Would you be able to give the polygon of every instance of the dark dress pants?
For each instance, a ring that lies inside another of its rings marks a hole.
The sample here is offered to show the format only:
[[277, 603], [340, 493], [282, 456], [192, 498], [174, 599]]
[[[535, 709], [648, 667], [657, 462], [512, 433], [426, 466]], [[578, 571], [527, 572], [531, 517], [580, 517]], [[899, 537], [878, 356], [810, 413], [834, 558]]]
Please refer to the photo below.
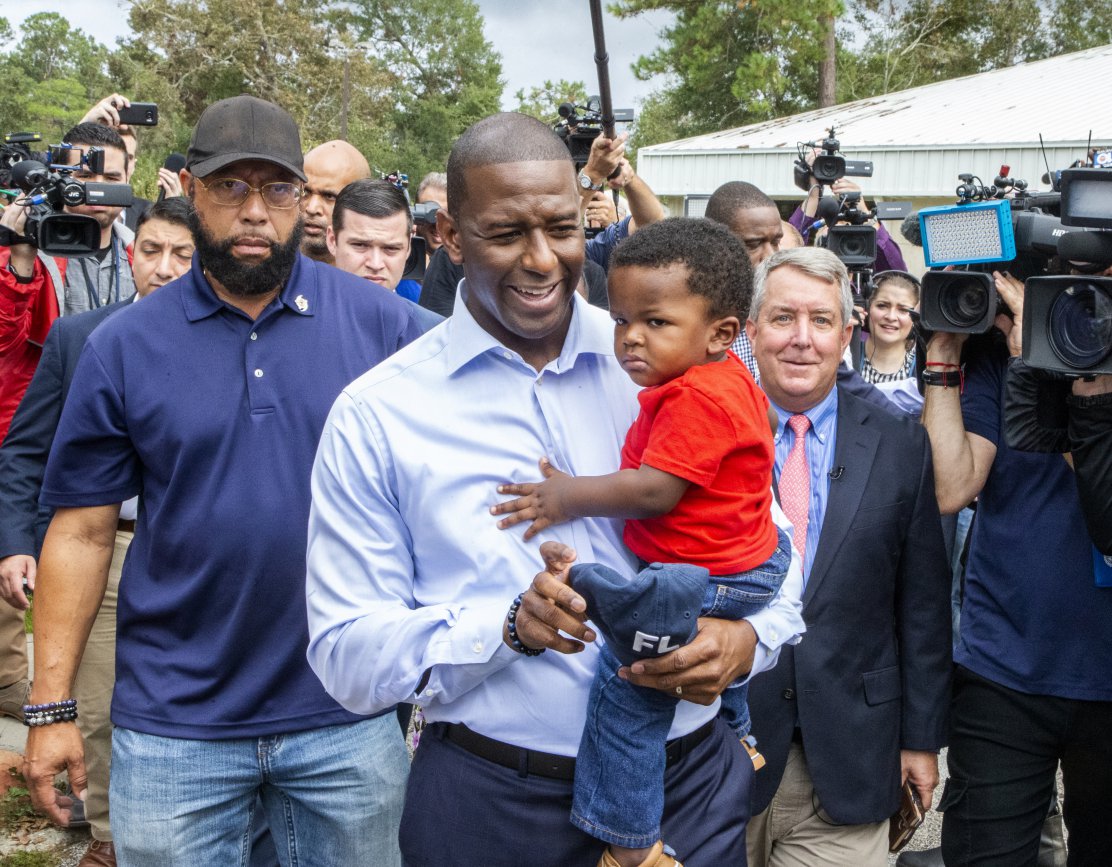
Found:
[[[571, 782], [518, 773], [473, 755], [452, 742], [434, 736], [426, 729], [411, 768], [400, 835], [403, 863], [408, 867], [595, 867], [605, 845], [574, 827], [569, 820], [573, 791]], [[752, 763], [727, 725], [719, 719], [710, 737], [666, 771], [663, 839], [676, 850], [685, 867], [745, 867], [745, 831], [753, 772]]]

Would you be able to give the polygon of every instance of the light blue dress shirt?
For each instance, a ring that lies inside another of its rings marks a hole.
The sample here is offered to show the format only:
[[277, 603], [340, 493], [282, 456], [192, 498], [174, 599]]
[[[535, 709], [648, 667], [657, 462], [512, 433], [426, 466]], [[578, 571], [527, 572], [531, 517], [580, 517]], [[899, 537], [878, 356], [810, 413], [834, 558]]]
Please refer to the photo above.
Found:
[[[502, 629], [509, 605], [542, 568], [538, 544], [551, 538], [574, 547], [581, 562], [600, 562], [633, 575], [633, 559], [621, 543], [621, 520], [597, 518], [576, 519], [523, 542], [524, 524], [501, 531], [488, 508], [507, 497], [495, 493], [498, 483], [539, 480], [538, 458], [548, 456], [557, 467], [576, 475], [602, 475], [618, 469], [620, 447], [637, 411], [637, 388], [615, 362], [611, 320], [578, 297], [562, 352], [539, 372], [482, 329], [466, 309], [463, 283], [451, 318], [344, 389], [324, 429], [313, 472], [308, 551], [309, 662], [328, 690], [344, 707], [371, 714], [404, 700], [421, 704], [429, 721], [461, 722], [484, 735], [527, 748], [571, 756], [577, 751], [597, 655], [594, 644], [574, 656], [549, 651], [537, 657], [521, 656], [502, 643]], [[801, 577], [796, 558], [779, 600], [751, 621], [759, 637], [753, 673], [774, 665], [780, 646], [804, 630], [800, 613]], [[693, 731], [717, 713], [717, 709], [680, 701], [670, 737]], [[414, 693], [426, 670], [431, 675], [419, 695]]]
[[[811, 573], [827, 505], [836, 444], [838, 395], [836, 386], [820, 403], [804, 413], [812, 423], [806, 434], [805, 444], [810, 475], [810, 487], [811, 491], [803, 570], [804, 586]], [[769, 400], [779, 417], [778, 427], [774, 438], [775, 444], [775, 478], [778, 486], [781, 471], [796, 438], [794, 431], [786, 425], [792, 414]]]

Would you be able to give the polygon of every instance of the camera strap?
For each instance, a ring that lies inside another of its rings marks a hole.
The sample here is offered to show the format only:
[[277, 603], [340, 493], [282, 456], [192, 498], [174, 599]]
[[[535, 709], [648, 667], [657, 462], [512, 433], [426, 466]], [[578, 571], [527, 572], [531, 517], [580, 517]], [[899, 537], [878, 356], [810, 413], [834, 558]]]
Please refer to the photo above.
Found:
[[10, 247], [23, 244], [31, 244], [30, 240], [24, 236], [14, 232], [9, 228], [4, 226], [0, 226], [0, 246]]
[[[91, 309], [99, 309], [102, 305], [99, 290], [99, 275], [101, 263], [97, 261], [96, 271], [91, 276], [88, 269], [88, 257], [82, 257], [77, 260], [80, 266], [85, 282], [86, 291]], [[120, 301], [120, 285], [119, 254], [118, 249], [119, 239], [113, 231], [111, 242], [110, 254], [112, 258], [113, 273], [105, 303], [114, 303]]]

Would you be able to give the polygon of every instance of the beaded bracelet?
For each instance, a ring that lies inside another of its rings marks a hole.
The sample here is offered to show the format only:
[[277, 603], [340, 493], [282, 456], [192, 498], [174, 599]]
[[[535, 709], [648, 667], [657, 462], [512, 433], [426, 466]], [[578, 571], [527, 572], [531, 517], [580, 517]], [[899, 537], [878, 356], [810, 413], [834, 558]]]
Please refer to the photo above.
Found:
[[537, 656], [543, 653], [546, 648], [530, 648], [523, 644], [518, 635], [516, 629], [516, 617], [523, 600], [523, 593], [519, 593], [512, 603], [507, 615], [507, 630], [510, 640], [511, 647], [517, 652], [526, 656]]
[[76, 720], [78, 716], [76, 699], [70, 699], [38, 705], [24, 705], [22, 709], [24, 713], [24, 725], [30, 727], [46, 725], [61, 722], [68, 722]]

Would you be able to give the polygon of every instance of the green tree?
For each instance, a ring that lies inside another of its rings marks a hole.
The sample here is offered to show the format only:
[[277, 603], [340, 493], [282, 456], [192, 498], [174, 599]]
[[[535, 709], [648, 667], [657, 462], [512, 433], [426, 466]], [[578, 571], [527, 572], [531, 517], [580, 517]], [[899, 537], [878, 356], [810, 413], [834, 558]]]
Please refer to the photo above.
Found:
[[478, 6], [473, 0], [412, 0], [406, 4], [393, 0], [354, 0], [337, 4], [334, 22], [355, 42], [373, 45], [376, 58], [392, 74], [391, 95], [393, 111], [385, 150], [374, 155], [376, 164], [383, 170], [402, 169], [413, 178], [444, 169], [451, 145], [463, 130], [473, 122], [499, 110], [503, 87], [500, 56], [485, 38]]
[[545, 80], [542, 85], [534, 86], [527, 91], [523, 88], [518, 90], [514, 97], [517, 102], [514, 110], [534, 117], [546, 123], [552, 123], [559, 119], [558, 108], [562, 103], [571, 103], [578, 106], [585, 106], [588, 96], [584, 82], [561, 79], [557, 81]]
[[[72, 28], [67, 20], [57, 13], [38, 13], [27, 17], [20, 26], [21, 34], [19, 41], [0, 57], [0, 73], [5, 85], [0, 90], [0, 121], [4, 126], [4, 132], [22, 130], [38, 132], [51, 141], [57, 141], [85, 112], [95, 101], [108, 92], [109, 80], [107, 76], [109, 50], [79, 29]], [[10, 45], [14, 40], [13, 30], [7, 19], [0, 18], [0, 45]]]
[[246, 93], [275, 102], [287, 109], [299, 124], [305, 148], [338, 136], [344, 96], [344, 66], [348, 68], [349, 141], [368, 154], [378, 143], [391, 110], [390, 93], [392, 79], [376, 58], [354, 51], [334, 36], [327, 3], [310, 0], [253, 0], [247, 6], [237, 0], [133, 0], [128, 18], [133, 34], [112, 59], [112, 68], [123, 92], [133, 99], [160, 103], [160, 125], [144, 133], [139, 168], [143, 178], [152, 174], [167, 152], [186, 149], [191, 131], [204, 108], [220, 99]]
[[739, 0], [703, 2], [688, 0], [617, 0], [609, 8], [621, 18], [652, 10], [667, 10], [675, 13], [675, 23], [663, 31], [660, 48], [634, 62], [634, 73], [644, 81], [656, 75], [668, 75], [671, 80], [643, 110], [650, 122], [643, 116], [634, 138], [637, 146], [654, 143], [655, 135], [666, 130], [688, 136], [785, 115], [812, 107], [817, 97], [818, 68], [824, 52], [823, 37], [828, 17], [842, 14], [842, 0], [813, 0], [807, 4], [791, 0]]

